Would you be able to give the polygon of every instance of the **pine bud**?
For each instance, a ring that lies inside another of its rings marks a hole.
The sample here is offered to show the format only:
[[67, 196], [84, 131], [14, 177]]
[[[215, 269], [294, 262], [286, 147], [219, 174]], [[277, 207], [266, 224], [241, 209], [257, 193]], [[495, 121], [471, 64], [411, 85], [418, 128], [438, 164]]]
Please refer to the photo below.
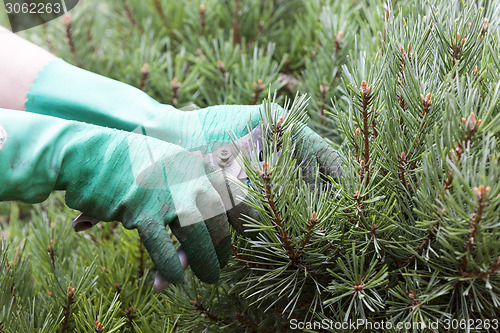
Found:
[[356, 136], [359, 136], [360, 130], [359, 128], [356, 128], [355, 132]]
[[150, 73], [149, 69], [149, 65], [148, 63], [144, 63], [143, 67], [141, 69], [141, 73], [144, 75], [148, 75]]
[[329, 91], [329, 87], [327, 85], [321, 84], [320, 87], [320, 92], [323, 96], [324, 95]]
[[361, 92], [365, 95], [369, 93], [370, 91], [371, 93], [372, 87], [370, 86], [368, 86], [366, 81], [364, 79], [361, 84]]
[[465, 124], [466, 123], [466, 119], [467, 118], [463, 117], [461, 119], [462, 124]]
[[483, 22], [483, 27], [481, 32], [481, 36], [485, 34], [487, 30], [488, 19], [486, 17]]
[[485, 187], [484, 185], [480, 185], [479, 187], [474, 187], [473, 189], [478, 201], [483, 201], [483, 200], [485, 197], [490, 191], [491, 190], [490, 186]]
[[204, 14], [206, 9], [204, 5], [202, 3], [199, 7], [200, 14]]
[[425, 98], [423, 94], [420, 95], [423, 103], [424, 109], [428, 109], [432, 103], [431, 97], [431, 93], [429, 93], [425, 96]]
[[473, 130], [475, 127], [477, 123], [476, 117], [473, 111], [470, 116], [469, 122], [469, 126], [470, 130]]
[[283, 116], [282, 116], [278, 119], [277, 124], [278, 129], [282, 124], [283, 120]]
[[313, 211], [311, 219], [310, 219], [312, 224], [314, 224], [318, 222], [316, 211]]
[[225, 70], [225, 65], [221, 60], [217, 60], [217, 69], [222, 72], [226, 71]]
[[71, 25], [72, 21], [72, 17], [71, 13], [66, 13], [68, 14], [63, 15], [62, 19], [62, 23], [66, 26], [67, 26]]
[[175, 90], [175, 89], [179, 89], [182, 85], [182, 83], [178, 81], [178, 80], [175, 76], [172, 81], [170, 83], [170, 87]]
[[105, 328], [102, 324], [102, 323], [97, 320], [96, 321], [96, 326], [95, 331], [96, 333], [100, 333], [104, 332]]
[[335, 42], [337, 45], [341, 43], [340, 42], [342, 38], [344, 33], [342, 32], [344, 31], [339, 31], [339, 32], [334, 34], [335, 40]]

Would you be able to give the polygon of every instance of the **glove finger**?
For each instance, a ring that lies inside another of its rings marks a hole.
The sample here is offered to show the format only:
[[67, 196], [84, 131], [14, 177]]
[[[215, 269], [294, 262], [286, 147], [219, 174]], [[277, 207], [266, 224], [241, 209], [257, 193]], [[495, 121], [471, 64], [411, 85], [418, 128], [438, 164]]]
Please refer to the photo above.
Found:
[[[239, 201], [238, 198], [238, 194], [241, 194], [236, 187], [228, 178], [226, 178], [222, 170], [223, 169], [216, 169], [211, 163], [207, 163], [205, 169], [207, 176], [216, 192], [210, 195], [214, 196], [216, 195], [221, 197], [222, 207], [218, 206], [218, 209], [222, 208], [223, 210], [220, 212], [215, 212], [208, 218], [210, 218], [223, 212], [227, 212], [234, 211], [235, 206], [237, 206]], [[241, 226], [239, 223], [239, 219], [232, 215], [231, 218], [226, 215], [228, 221], [238, 232], [241, 230]], [[202, 213], [205, 210], [201, 209]], [[214, 244], [218, 244], [215, 241]], [[201, 203], [198, 203], [199, 206]], [[210, 208], [210, 205], [207, 206]]]
[[219, 263], [219, 267], [222, 268], [226, 266], [229, 260], [231, 252], [231, 234], [229, 229], [228, 218], [225, 212], [216, 216], [206, 219], [205, 222], [206, 227], [210, 235], [217, 257]]
[[[178, 218], [169, 225], [173, 233], [179, 241], [186, 254], [192, 270], [201, 281], [209, 283], [215, 283], [218, 281], [220, 274], [220, 269], [218, 257], [209, 232], [204, 222], [201, 213], [198, 213], [197, 222], [185, 225], [185, 223], [181, 224]], [[191, 211], [190, 215], [192, 218], [195, 214]]]
[[168, 233], [164, 225], [153, 220], [136, 221], [137, 229], [140, 237], [143, 243], [161, 276], [170, 283], [181, 283], [184, 279], [184, 272], [176, 250], [171, 241]]
[[300, 154], [300, 158], [301, 160], [313, 158], [314, 156], [317, 161], [320, 173], [335, 178], [341, 178], [344, 174], [341, 160], [339, 154], [320, 136], [310, 128], [306, 126], [303, 131], [302, 136], [302, 146], [308, 149], [301, 149]]

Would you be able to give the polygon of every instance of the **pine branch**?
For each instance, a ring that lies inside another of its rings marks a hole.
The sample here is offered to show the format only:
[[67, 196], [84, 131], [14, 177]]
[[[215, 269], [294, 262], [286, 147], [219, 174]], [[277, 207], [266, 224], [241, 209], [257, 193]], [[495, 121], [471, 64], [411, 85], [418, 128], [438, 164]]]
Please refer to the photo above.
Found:
[[199, 295], [193, 300], [191, 300], [191, 304], [193, 305], [195, 309], [204, 315], [204, 317], [217, 324], [225, 326], [229, 326], [233, 323], [229, 321], [212, 313], [204, 304], [202, 300], [200, 295]]
[[175, 76], [171, 82], [170, 81], [170, 85], [172, 92], [172, 96], [170, 102], [171, 105], [175, 107], [178, 107], [178, 100], [180, 92], [180, 88], [182, 87], [182, 83], [178, 81], [176, 77]]
[[288, 255], [291, 261], [296, 264], [298, 260], [297, 259], [291, 240], [290, 236], [289, 236], [281, 216], [281, 212], [277, 206], [277, 203], [274, 198], [274, 194], [271, 187], [270, 178], [272, 172], [269, 168], [269, 163], [264, 161], [260, 175], [262, 179], [263, 183], [263, 191], [265, 202], [270, 209], [269, 215], [270, 219], [274, 222], [275, 226], [276, 233]]
[[258, 81], [252, 83], [253, 89], [252, 100], [251, 104], [254, 105], [258, 104], [260, 100], [260, 95], [265, 88], [265, 85], [260, 78]]
[[483, 184], [478, 187], [474, 187], [474, 192], [476, 196], [477, 200], [477, 204], [476, 213], [472, 214], [471, 219], [470, 227], [470, 231], [466, 242], [464, 246], [462, 261], [460, 267], [460, 272], [466, 272], [468, 264], [467, 254], [471, 254], [475, 247], [479, 224], [484, 218], [484, 209], [487, 207], [488, 203], [487, 197], [491, 189], [490, 186], [486, 187]]
[[[481, 119], [477, 120], [475, 114], [472, 112], [470, 116], [466, 127], [466, 131], [464, 136], [462, 142], [455, 142], [455, 153], [454, 157], [455, 161], [455, 164], [458, 164], [461, 160], [462, 155], [465, 149], [469, 147], [474, 136], [477, 132], [480, 125], [482, 121]], [[447, 190], [451, 188], [451, 184], [453, 180], [453, 174], [451, 169], [447, 171], [448, 176], [443, 184], [443, 189]], [[464, 125], [468, 121], [463, 117], [461, 120]]]
[[361, 179], [362, 183], [366, 178], [366, 184], [370, 183], [369, 182], [370, 174], [370, 138], [369, 125], [370, 109], [372, 101], [372, 87], [367, 85], [366, 81], [362, 81], [360, 90], [361, 94], [360, 99], [361, 110], [360, 111], [362, 115], [362, 123], [363, 129], [362, 128], [363, 141], [363, 159], [360, 163], [361, 169]]
[[135, 315], [134, 317], [135, 310], [133, 306], [131, 306], [125, 310], [125, 315], [127, 319], [127, 325], [131, 331], [132, 332], [134, 332], [134, 324], [133, 326]]
[[241, 6], [239, 0], [234, 0], [234, 11], [232, 24], [233, 34], [233, 46], [237, 46], [235, 45], [241, 44], [241, 40], [239, 23], [241, 18], [242, 13], [241, 10]]
[[205, 19], [205, 13], [206, 9], [204, 5], [202, 4], [200, 4], [199, 9], [199, 17], [200, 23], [201, 35], [204, 36], [205, 34], [205, 28], [206, 24]]
[[[72, 53], [74, 60], [78, 60], [78, 56], [75, 45], [73, 34], [72, 21], [72, 17], [70, 13], [68, 13], [63, 16], [63, 23], [65, 26], [66, 39], [70, 49], [71, 55]], [[78, 67], [82, 67], [82, 65], [78, 62]]]
[[63, 310], [64, 317], [61, 328], [61, 333], [65, 333], [66, 332], [70, 317], [70, 308], [73, 301], [74, 293], [75, 293], [75, 289], [70, 286], [68, 286], [67, 299], [66, 304]]
[[141, 77], [139, 85], [139, 89], [143, 91], [145, 91], [146, 86], [146, 82], [149, 76], [150, 72], [148, 63], [144, 63], [143, 67], [141, 69]]
[[295, 253], [297, 260], [299, 259], [301, 253], [308, 244], [313, 234], [314, 228], [317, 224], [319, 221], [317, 217], [316, 212], [313, 212], [310, 221], [307, 226], [307, 231], [299, 246], [299, 247]]
[[47, 245], [47, 252], [48, 252], [51, 264], [53, 270], [55, 270], [55, 261], [54, 248], [53, 250], [54, 242], [52, 238], [50, 241], [50, 245]]
[[164, 12], [163, 7], [160, 1], [162, 0], [153, 0], [154, 2], [155, 8], [157, 12], [160, 16], [160, 17], [165, 24], [167, 23], [167, 19]]
[[131, 24], [142, 34], [144, 33], [142, 26], [140, 26], [137, 22], [127, 1], [128, 0], [122, 0], [123, 6], [125, 10], [126, 15]]

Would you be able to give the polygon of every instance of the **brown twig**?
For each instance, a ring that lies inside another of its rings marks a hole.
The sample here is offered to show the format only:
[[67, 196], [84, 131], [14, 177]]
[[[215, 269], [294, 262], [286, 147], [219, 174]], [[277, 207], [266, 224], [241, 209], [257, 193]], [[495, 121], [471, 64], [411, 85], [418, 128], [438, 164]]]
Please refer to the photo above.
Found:
[[276, 233], [282, 244], [284, 248], [287, 252], [290, 259], [293, 263], [297, 263], [297, 260], [290, 236], [288, 234], [281, 216], [281, 212], [277, 206], [272, 189], [270, 183], [270, 179], [272, 172], [269, 167], [268, 163], [264, 161], [260, 174], [263, 181], [263, 189], [265, 202], [271, 210], [267, 212], [270, 218], [274, 222], [275, 226]]
[[53, 250], [54, 242], [52, 238], [50, 241], [50, 245], [47, 245], [47, 252], [48, 252], [51, 264], [53, 271], [55, 268], [55, 259], [54, 248]]
[[260, 96], [261, 92], [265, 89], [265, 85], [260, 78], [258, 81], [252, 83], [253, 89], [252, 100], [251, 104], [254, 105], [258, 104], [260, 101]]
[[449, 50], [452, 61], [452, 69], [455, 65], [457, 61], [458, 62], [460, 58], [460, 54], [465, 43], [466, 39], [467, 38], [460, 39], [460, 33], [457, 33], [457, 36], [452, 38], [452, 45], [449, 46]]
[[427, 117], [425, 117], [429, 114], [430, 110], [430, 106], [432, 105], [431, 95], [429, 92], [425, 97], [422, 93], [421, 95], [422, 105], [422, 109], [420, 114], [419, 127], [416, 136], [415, 146], [419, 146], [421, 138], [424, 133], [424, 129], [427, 122]]
[[478, 233], [478, 227], [480, 223], [484, 218], [484, 210], [488, 204], [487, 196], [491, 189], [489, 186], [480, 185], [479, 187], [474, 187], [474, 192], [476, 196], [477, 200], [477, 205], [476, 212], [472, 214], [471, 218], [470, 229], [467, 241], [464, 245], [464, 255], [460, 267], [460, 272], [466, 272], [468, 263], [467, 254], [469, 254], [474, 250], [476, 242], [476, 237]]
[[401, 183], [409, 192], [410, 188], [410, 182], [406, 180], [406, 170], [408, 165], [407, 164], [407, 156], [404, 151], [398, 156], [398, 160], [399, 178]]
[[486, 278], [491, 276], [498, 275], [499, 274], [500, 266], [500, 256], [499, 256], [496, 261], [492, 264], [488, 270], [480, 272], [463, 272], [465, 271], [460, 272], [462, 276], [467, 277], [478, 277], [482, 279], [486, 279]]
[[242, 13], [241, 10], [241, 6], [239, 0], [234, 0], [234, 11], [232, 24], [233, 32], [233, 46], [235, 46], [241, 43], [240, 29], [239, 24]]
[[[465, 148], [466, 150], [470, 145], [474, 136], [475, 136], [482, 121], [481, 119], [477, 120], [475, 115], [472, 111], [468, 123], [466, 127], [466, 131], [462, 141], [455, 143], [455, 150], [454, 159], [456, 164], [460, 161]], [[453, 179], [453, 174], [450, 168], [447, 173], [447, 177], [443, 184], [443, 189], [448, 190], [451, 186]], [[467, 119], [463, 118], [461, 120], [464, 125], [467, 123]]]
[[76, 289], [69, 286], [68, 285], [67, 300], [66, 304], [63, 310], [64, 316], [64, 317], [61, 328], [61, 333], [65, 333], [67, 329], [69, 321], [70, 315], [70, 308], [73, 301], [74, 294]]
[[205, 33], [205, 27], [206, 23], [205, 14], [206, 9], [204, 5], [202, 3], [199, 7], [199, 17], [200, 21], [201, 35], [203, 36]]
[[225, 67], [225, 64], [219, 59], [218, 61], [217, 59], [217, 68], [222, 75], [224, 78], [226, 73]]
[[334, 34], [335, 40], [335, 57], [336, 59], [338, 54], [342, 48], [341, 44], [343, 35], [344, 34], [343, 31], [339, 31], [339, 32]]
[[145, 91], [147, 79], [148, 79], [150, 72], [148, 63], [144, 63], [143, 67], [141, 69], [141, 77], [139, 87], [140, 90]]
[[362, 195], [361, 197], [359, 191], [357, 191], [353, 194], [353, 198], [356, 204], [358, 211], [357, 215], [361, 217], [364, 217], [365, 213], [364, 212], [364, 205]]
[[[437, 230], [440, 226], [442, 222], [438, 221], [436, 223], [432, 225], [422, 241], [420, 246], [415, 250], [418, 255], [422, 255], [423, 252], [435, 238], [435, 234]], [[414, 263], [417, 257], [417, 255], [412, 255], [402, 266], [404, 267], [410, 265]]]
[[125, 310], [125, 314], [127, 319], [127, 325], [131, 331], [134, 331], [133, 324], [135, 316], [134, 317], [135, 310], [133, 306], [131, 306]]
[[275, 268], [271, 265], [258, 264], [251, 261], [240, 253], [239, 253], [237, 248], [235, 245], [231, 245], [231, 251], [234, 255], [235, 259], [245, 264], [247, 267], [252, 268], [267, 270], [268, 270]]
[[310, 221], [307, 226], [307, 231], [298, 248], [295, 252], [297, 262], [299, 258], [303, 249], [307, 246], [311, 239], [313, 234], [314, 229], [319, 221], [316, 214], [315, 210], [312, 214]]
[[72, 25], [72, 17], [70, 13], [68, 13], [63, 16], [62, 20], [65, 27], [66, 34], [66, 38], [70, 49], [70, 51], [76, 61], [77, 57], [78, 58], [73, 36]]
[[166, 17], [161, 3], [160, 0], [154, 0], [154, 3], [156, 11], [157, 11], [161, 18], [164, 23], [168, 22]]
[[488, 20], [486, 17], [483, 22], [483, 26], [480, 34], [480, 38], [482, 38], [486, 35], [488, 26], [487, 23], [488, 25]]
[[366, 81], [362, 81], [360, 91], [361, 93], [359, 102], [361, 106], [362, 121], [363, 127], [362, 131], [363, 139], [363, 159], [360, 163], [362, 169], [361, 172], [361, 179], [362, 181], [366, 179], [366, 183], [369, 184], [370, 172], [369, 166], [370, 162], [369, 134], [369, 125], [370, 109], [372, 101], [372, 87], [367, 85]]
[[144, 31], [143, 29], [138, 23], [135, 19], [132, 12], [130, 7], [126, 0], [122, 0], [123, 6], [125, 10], [126, 15], [128, 19], [133, 26], [138, 29], [141, 34], [145, 32]]
[[191, 303], [197, 311], [201, 312], [204, 316], [206, 318], [212, 321], [222, 325], [225, 326], [231, 325], [231, 322], [227, 320], [212, 313], [204, 304], [202, 300], [200, 295], [199, 295], [193, 300], [191, 300]]
[[174, 77], [172, 81], [170, 83], [171, 90], [172, 92], [172, 96], [170, 102], [171, 105], [175, 107], [179, 106], [178, 105], [178, 100], [180, 93], [180, 89], [182, 85], [182, 83], [178, 81], [176, 77]]
[[259, 21], [259, 23], [257, 27], [257, 30], [255, 36], [252, 37], [247, 43], [245, 47], [246, 50], [250, 49], [252, 45], [255, 41], [255, 39], [259, 36], [263, 29], [264, 25], [264, 21]]

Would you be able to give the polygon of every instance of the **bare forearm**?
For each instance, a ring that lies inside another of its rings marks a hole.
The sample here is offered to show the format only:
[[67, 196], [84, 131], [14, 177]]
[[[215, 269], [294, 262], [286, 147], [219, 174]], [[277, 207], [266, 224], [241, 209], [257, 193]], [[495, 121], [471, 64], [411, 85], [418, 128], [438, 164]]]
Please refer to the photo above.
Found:
[[45, 65], [55, 58], [55, 56], [41, 48], [17, 36], [1, 26], [0, 28], [0, 108], [5, 108], [17, 110], [25, 110], [24, 105], [29, 88], [38, 74]]

